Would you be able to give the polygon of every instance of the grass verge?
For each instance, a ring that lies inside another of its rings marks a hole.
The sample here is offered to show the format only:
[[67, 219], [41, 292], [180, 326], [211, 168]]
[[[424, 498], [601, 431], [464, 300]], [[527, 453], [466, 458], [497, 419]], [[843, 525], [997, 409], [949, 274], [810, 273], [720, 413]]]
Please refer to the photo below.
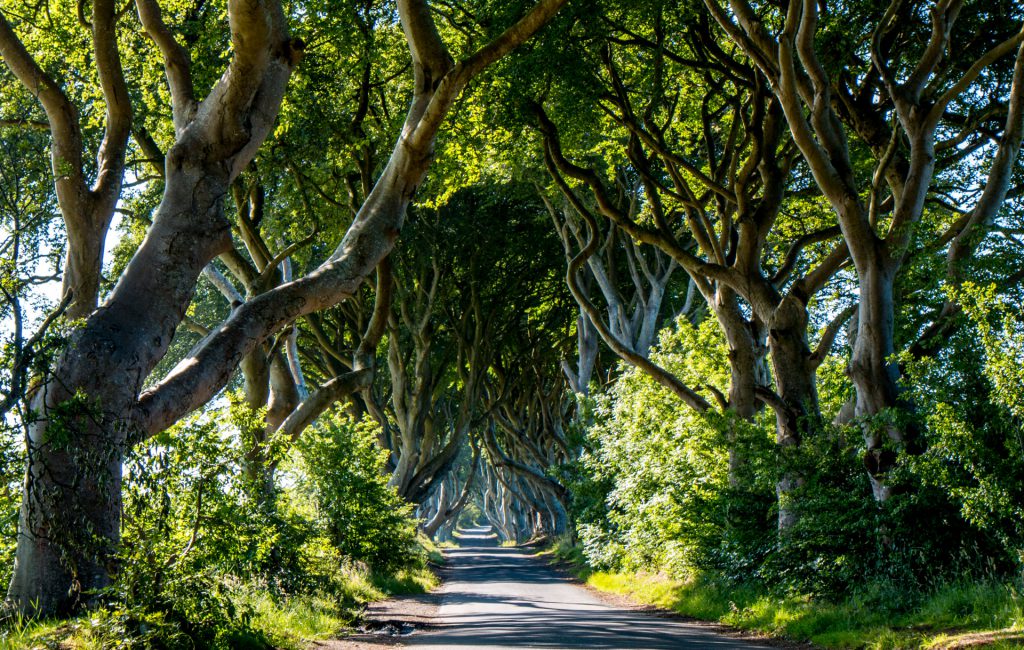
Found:
[[396, 596], [426, 593], [439, 584], [436, 575], [425, 566], [417, 568], [403, 569], [391, 574], [377, 574], [353, 570], [346, 580], [344, 593], [327, 596], [302, 596], [291, 598], [272, 598], [264, 593], [246, 594], [240, 602], [251, 611], [251, 627], [263, 634], [275, 648], [287, 650], [302, 650], [314, 641], [335, 638], [351, 627], [366, 604]]
[[600, 572], [588, 568], [580, 549], [560, 541], [550, 551], [557, 559], [569, 563], [577, 577], [598, 590], [627, 596], [636, 601], [669, 610], [697, 619], [720, 622], [737, 628], [816, 644], [827, 648], [876, 650], [921, 649], [935, 650], [974, 647], [1001, 648], [1024, 648], [1024, 598], [1020, 585], [991, 582], [961, 582], [941, 585], [915, 599], [913, 605], [896, 608], [890, 603], [906, 601], [905, 594], [895, 594], [883, 585], [868, 585], [840, 600], [830, 601], [803, 596], [789, 597], [773, 596], [755, 586], [736, 587], [700, 577], [689, 580], [676, 580], [662, 574]]
[[[274, 595], [254, 585], [224, 586], [224, 596], [230, 599], [237, 623], [225, 628], [212, 647], [236, 650], [304, 650], [313, 642], [337, 637], [351, 627], [366, 604], [394, 596], [425, 593], [438, 585], [438, 578], [430, 567], [444, 562], [440, 550], [428, 540], [421, 539], [422, 561], [416, 566], [387, 574], [374, 573], [359, 565], [345, 569], [330, 594]], [[111, 648], [136, 649], [155, 647], [188, 648], [194, 645], [181, 631], [181, 623], [173, 624], [159, 614], [111, 609], [93, 611], [68, 621], [34, 620], [15, 615], [0, 620], [0, 650], [107, 650]]]

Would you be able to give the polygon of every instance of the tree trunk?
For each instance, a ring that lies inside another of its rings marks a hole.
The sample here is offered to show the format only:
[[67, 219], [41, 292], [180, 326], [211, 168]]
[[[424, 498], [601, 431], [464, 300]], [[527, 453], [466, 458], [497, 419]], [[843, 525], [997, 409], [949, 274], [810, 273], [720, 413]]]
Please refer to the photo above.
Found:
[[[727, 402], [728, 408], [739, 421], [749, 422], [760, 408], [756, 390], [767, 382], [765, 363], [766, 350], [762, 328], [755, 322], [748, 321], [740, 311], [733, 290], [721, 286], [710, 303], [725, 335], [729, 350], [728, 354], [731, 376]], [[734, 427], [727, 433], [729, 462], [729, 483], [734, 487], [741, 487], [743, 470], [746, 460]]]
[[73, 300], [66, 314], [70, 319], [85, 318], [95, 309], [98, 303], [104, 245], [107, 229], [113, 215], [112, 208], [109, 215], [90, 210], [85, 225], [79, 225], [69, 219], [67, 226], [69, 241], [62, 285], [62, 295], [72, 294]]
[[[107, 585], [119, 536], [121, 500], [121, 466], [134, 421], [133, 408], [145, 377], [165, 352], [190, 301], [201, 268], [230, 244], [228, 225], [221, 212], [227, 185], [223, 172], [168, 163], [168, 189], [148, 235], [106, 304], [92, 314], [74, 336], [33, 405], [40, 419], [30, 425], [28, 463], [15, 564], [9, 595], [24, 611], [64, 615], [80, 602], [84, 593]], [[193, 225], [189, 236], [182, 236], [180, 229], [183, 220]]]
[[434, 538], [438, 530], [448, 520], [449, 504], [448, 506], [450, 488], [447, 481], [442, 481], [436, 493], [436, 501], [437, 509], [431, 518], [422, 525], [422, 530], [425, 535], [430, 538]]
[[783, 535], [798, 522], [794, 493], [804, 485], [805, 479], [800, 472], [789, 465], [796, 460], [793, 455], [808, 434], [819, 428], [820, 422], [815, 370], [811, 362], [811, 353], [806, 340], [807, 314], [805, 306], [792, 296], [787, 296], [774, 311], [768, 340], [777, 392], [782, 403], [776, 410], [776, 442], [779, 448], [783, 469], [776, 486], [778, 501], [778, 532]]
[[94, 591], [108, 586], [120, 530], [122, 463], [124, 451], [124, 431], [110, 419], [68, 401], [45, 411], [40, 399], [35, 402], [36, 409], [47, 413], [48, 419], [35, 422], [29, 428], [28, 454], [29, 460], [19, 518], [19, 533], [13, 574], [9, 595], [25, 612], [66, 615], [80, 604], [86, 604]]
[[[883, 414], [901, 406], [898, 385], [898, 366], [891, 361], [893, 350], [894, 301], [893, 296], [896, 265], [890, 262], [858, 266], [860, 297], [856, 333], [848, 372], [856, 390], [855, 417], [863, 418], [862, 424], [866, 445], [864, 461], [869, 475], [875, 500], [885, 502], [892, 494], [892, 488], [887, 479], [896, 462], [898, 447], [902, 447], [907, 439], [902, 427]], [[885, 444], [894, 443], [897, 449]]]

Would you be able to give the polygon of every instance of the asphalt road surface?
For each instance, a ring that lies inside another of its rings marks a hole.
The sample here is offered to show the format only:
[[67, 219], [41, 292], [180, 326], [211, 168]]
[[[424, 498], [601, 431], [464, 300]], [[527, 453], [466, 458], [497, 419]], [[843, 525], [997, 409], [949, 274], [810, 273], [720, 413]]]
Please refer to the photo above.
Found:
[[499, 649], [506, 648], [580, 648], [640, 650], [678, 648], [688, 649], [735, 650], [767, 647], [719, 635], [699, 626], [609, 605], [586, 589], [567, 580], [543, 562], [520, 549], [499, 547], [487, 529], [476, 529], [460, 539], [461, 547], [448, 551], [449, 566], [440, 604], [432, 629], [416, 633], [404, 639], [402, 645], [435, 650], [459, 648]]

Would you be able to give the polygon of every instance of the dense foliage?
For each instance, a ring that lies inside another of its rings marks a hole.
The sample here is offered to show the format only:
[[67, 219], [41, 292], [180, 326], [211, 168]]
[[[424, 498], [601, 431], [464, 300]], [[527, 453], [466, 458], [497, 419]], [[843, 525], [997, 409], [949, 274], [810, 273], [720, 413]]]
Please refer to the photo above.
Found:
[[[427, 582], [425, 538], [451, 539], [459, 522], [488, 522], [503, 541], [568, 539], [593, 569], [659, 578], [714, 594], [707, 616], [778, 602], [857, 604], [895, 621], [952, 593], [1020, 594], [1024, 549], [1024, 326], [1021, 256], [1024, 227], [1024, 7], [1014, 0], [849, 1], [647, 0], [393, 1], [0, 0], [0, 566], [11, 610], [2, 622], [13, 639], [33, 615], [76, 622], [49, 633], [103, 646], [260, 647], [338, 633], [359, 602]], [[298, 633], [272, 613], [317, 622]]]
[[[581, 459], [564, 470], [574, 494], [573, 509], [583, 550], [592, 567], [616, 570], [660, 570], [679, 578], [714, 575], [737, 584], [755, 582], [785, 593], [815, 593], [836, 596], [880, 581], [910, 598], [946, 580], [1017, 574], [1024, 549], [1020, 527], [1021, 475], [1020, 421], [996, 387], [1001, 379], [992, 365], [999, 362], [976, 346], [991, 323], [967, 327], [952, 343], [949, 356], [920, 365], [912, 371], [928, 444], [924, 453], [902, 459], [897, 476], [906, 489], [883, 506], [873, 503], [860, 460], [864, 445], [854, 427], [835, 425], [803, 447], [799, 456], [781, 459], [771, 442], [773, 425], [765, 412], [744, 427], [742, 444], [730, 444], [725, 436], [735, 428], [724, 419], [681, 410], [670, 392], [637, 370], [626, 370], [610, 388], [593, 396], [593, 423], [586, 431]], [[697, 328], [684, 319], [665, 330], [652, 358], [685, 376], [693, 372], [703, 382], [725, 382], [727, 353], [713, 324], [706, 320]], [[798, 466], [806, 481], [799, 495], [800, 522], [774, 542], [775, 480], [789, 463]], [[842, 403], [844, 383], [823, 381], [822, 398], [826, 403]], [[730, 482], [727, 453], [737, 449], [744, 455], [744, 469]]]
[[399, 497], [389, 484], [385, 468], [387, 452], [377, 445], [378, 428], [367, 419], [355, 424], [347, 418], [336, 418], [323, 423], [302, 439], [300, 446], [302, 461], [301, 470], [303, 491], [314, 498], [318, 519], [328, 534], [333, 545], [343, 556], [357, 562], [362, 562], [379, 571], [391, 572], [407, 567], [416, 543], [410, 505]]
[[[303, 643], [303, 634], [326, 635], [339, 633], [351, 620], [358, 606], [393, 589], [420, 589], [427, 555], [417, 539], [409, 510], [381, 472], [383, 459], [370, 427], [353, 425], [345, 415], [324, 419], [297, 450], [290, 451], [273, 512], [269, 512], [245, 472], [245, 453], [239, 432], [254, 415], [236, 404], [216, 409], [174, 426], [137, 451], [126, 465], [131, 479], [126, 487], [119, 578], [104, 594], [91, 620], [80, 623], [75, 642], [109, 647], [222, 648], [262, 648]], [[308, 607], [325, 619], [316, 626], [281, 625], [266, 610], [290, 613]], [[4, 545], [4, 562], [13, 561], [13, 546]], [[4, 494], [10, 503], [13, 485]]]

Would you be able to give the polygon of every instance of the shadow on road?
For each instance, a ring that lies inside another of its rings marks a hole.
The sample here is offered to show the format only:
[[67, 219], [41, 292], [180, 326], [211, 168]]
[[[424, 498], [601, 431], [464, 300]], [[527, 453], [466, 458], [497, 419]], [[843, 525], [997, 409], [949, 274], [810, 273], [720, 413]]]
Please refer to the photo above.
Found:
[[461, 547], [446, 552], [449, 561], [442, 603], [431, 630], [404, 640], [405, 645], [436, 649], [458, 647], [487, 648], [577, 648], [651, 650], [673, 648], [745, 649], [761, 647], [712, 633], [698, 626], [610, 606], [585, 589], [561, 577], [550, 567], [521, 549], [501, 547], [485, 528], [467, 531], [460, 540]]

